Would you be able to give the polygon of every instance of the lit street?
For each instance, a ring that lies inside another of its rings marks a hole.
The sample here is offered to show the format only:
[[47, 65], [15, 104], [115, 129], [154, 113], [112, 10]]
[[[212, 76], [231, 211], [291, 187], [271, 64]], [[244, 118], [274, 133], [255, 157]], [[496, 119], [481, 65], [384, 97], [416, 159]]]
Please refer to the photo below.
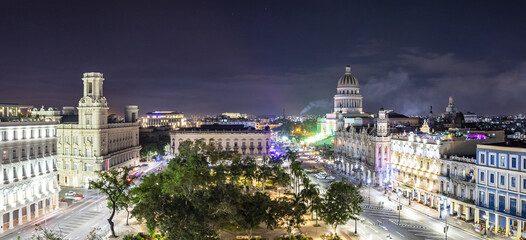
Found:
[[[362, 195], [364, 198], [362, 205], [363, 211], [360, 216], [365, 221], [358, 221], [357, 225], [358, 233], [363, 239], [386, 239], [388, 235], [395, 239], [412, 239], [416, 240], [431, 239], [445, 239], [445, 235], [443, 231], [445, 224], [444, 222], [425, 215], [405, 205], [403, 205], [400, 215], [400, 226], [398, 226], [398, 211], [396, 210], [398, 203], [394, 194], [391, 195], [391, 201], [381, 192], [371, 187], [371, 206], [368, 205], [368, 188], [364, 186], [362, 189]], [[448, 239], [483, 239], [450, 226], [448, 232]], [[322, 168], [322, 162], [318, 163], [314, 160], [307, 160], [307, 157], [303, 156], [298, 159], [303, 162], [302, 167], [307, 170], [315, 167]], [[355, 221], [350, 221], [344, 226], [339, 226], [339, 232], [350, 236], [354, 235]], [[313, 174], [309, 174], [310, 179], [319, 185], [322, 193], [328, 188], [329, 181], [316, 178]], [[343, 175], [331, 170], [331, 175], [335, 177], [335, 181], [341, 180]], [[448, 221], [457, 221], [452, 218]], [[383, 202], [383, 207], [378, 206]]]
[[[79, 200], [72, 200], [70, 205], [66, 202], [61, 202], [58, 210], [23, 225], [3, 235], [1, 239], [12, 240], [17, 240], [19, 235], [22, 239], [29, 239], [33, 233], [35, 228], [36, 223], [54, 231], [58, 231], [66, 239], [76, 240], [77, 239], [83, 240], [91, 233], [93, 229], [99, 229], [95, 232], [104, 237], [109, 231], [109, 226], [107, 219], [110, 214], [110, 209], [107, 209], [106, 196], [99, 194], [95, 191], [83, 189], [74, 190], [79, 194], [84, 194], [84, 198]], [[160, 168], [166, 168], [166, 162], [164, 161], [149, 163], [149, 166], [141, 166], [140, 170], [148, 174]], [[114, 219], [116, 226], [116, 231], [119, 231], [119, 227], [125, 224], [126, 220], [126, 211], [118, 211]], [[61, 190], [61, 196], [64, 196], [64, 193], [70, 190]], [[140, 180], [136, 180], [136, 184], [139, 184]]]

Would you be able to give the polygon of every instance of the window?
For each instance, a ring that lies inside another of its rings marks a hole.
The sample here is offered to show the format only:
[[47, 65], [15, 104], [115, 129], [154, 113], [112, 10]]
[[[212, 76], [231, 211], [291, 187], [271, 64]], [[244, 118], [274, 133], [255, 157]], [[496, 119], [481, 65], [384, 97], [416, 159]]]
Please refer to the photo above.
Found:
[[89, 171], [89, 172], [93, 171], [93, 168], [91, 164], [87, 164], [86, 162], [85, 167], [85, 171]]
[[510, 214], [515, 216], [516, 215], [517, 215], [516, 203], [516, 199], [514, 198], [510, 198], [509, 210]]
[[78, 164], [79, 163], [75, 162], [73, 164], [73, 170], [78, 170]]
[[481, 152], [480, 157], [480, 162], [479, 160], [480, 164], [485, 164], [485, 154], [482, 154]]
[[495, 155], [490, 155], [490, 165], [495, 165]]
[[489, 195], [488, 208], [493, 209], [495, 209], [495, 205], [494, 203], [495, 199], [495, 195], [491, 193], [489, 193]]
[[5, 160], [3, 161], [8, 160], [8, 154], [7, 150], [4, 150], [2, 153], [2, 159]]
[[480, 181], [484, 181], [484, 172], [481, 171], [480, 174]]
[[485, 192], [481, 191], [479, 193], [479, 205], [484, 206], [485, 194]]
[[523, 179], [523, 189], [526, 189], [526, 179]]
[[64, 166], [64, 170], [65, 169], [69, 170], [70, 168], [70, 162], [68, 161], [66, 161]]
[[521, 215], [522, 217], [526, 217], [526, 201], [524, 200], [522, 201], [521, 202], [521, 206], [522, 204], [521, 208], [522, 212], [521, 210]]
[[511, 187], [515, 188], [516, 186], [516, 179], [517, 178], [513, 177], [511, 179]]
[[500, 185], [504, 186], [505, 184], [505, 178], [502, 174], [500, 177]]
[[[7, 139], [7, 132], [6, 131], [2, 131], [2, 141], [6, 141]], [[526, 164], [526, 159], [525, 162]]]
[[506, 197], [502, 195], [499, 195], [499, 207], [498, 211], [503, 212], [505, 211], [506, 199], [505, 201]]
[[506, 167], [506, 157], [504, 156], [500, 156], [499, 165], [499, 167]]
[[490, 174], [490, 183], [494, 183], [494, 174]]
[[526, 168], [526, 158], [521, 159], [523, 160], [523, 170], [525, 170]]
[[512, 168], [516, 169], [517, 167], [517, 157], [511, 157], [511, 168]]

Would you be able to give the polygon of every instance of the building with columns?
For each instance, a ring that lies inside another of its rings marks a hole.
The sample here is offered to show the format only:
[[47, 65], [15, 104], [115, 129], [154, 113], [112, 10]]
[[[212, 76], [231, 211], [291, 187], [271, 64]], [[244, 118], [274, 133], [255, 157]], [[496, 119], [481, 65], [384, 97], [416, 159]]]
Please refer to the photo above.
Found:
[[57, 126], [57, 166], [59, 170], [59, 184], [64, 186], [79, 187], [88, 187], [90, 181], [96, 178], [95, 171], [106, 170], [116, 167], [129, 166], [137, 166], [140, 158], [139, 132], [138, 113], [138, 107], [133, 105], [125, 107], [125, 123], [108, 123], [108, 105], [103, 92], [103, 73], [91, 72], [83, 74], [83, 97], [79, 100], [78, 111], [78, 121], [64, 122]]
[[0, 192], [0, 233], [13, 229], [38, 217], [58, 209], [59, 205], [59, 194], [60, 188], [57, 181], [56, 150], [56, 123], [50, 122], [1, 122], [0, 127], [0, 148], [1, 160], [0, 169], [1, 173]]
[[501, 230], [506, 237], [510, 236], [520, 238], [526, 237], [526, 231], [525, 227], [526, 217], [526, 144], [520, 142], [516, 144], [505, 144], [507, 143], [478, 145], [477, 151], [476, 168], [478, 179], [476, 186], [477, 197], [475, 222], [479, 223], [483, 223], [488, 231]]
[[389, 182], [390, 166], [389, 158], [390, 154], [391, 140], [389, 129], [389, 120], [387, 114], [391, 111], [380, 110], [378, 116], [377, 123], [372, 126], [361, 126], [356, 127], [351, 124], [346, 124], [343, 115], [339, 115], [337, 123], [337, 130], [335, 134], [335, 139], [334, 148], [337, 155], [337, 167], [347, 174], [351, 174], [356, 176], [366, 184], [369, 180], [374, 184], [384, 185]]
[[433, 208], [437, 209], [448, 208], [451, 216], [455, 216], [469, 221], [474, 219], [475, 205], [474, 184], [477, 179], [474, 169], [474, 159], [469, 156], [474, 156], [477, 144], [504, 142], [504, 131], [472, 131], [465, 130], [457, 132], [423, 133], [396, 134], [392, 136], [391, 143], [392, 187], [398, 191], [402, 191], [405, 197], [409, 197], [411, 201], [416, 201]]
[[362, 101], [363, 98], [361, 94], [358, 80], [351, 72], [351, 67], [347, 64], [344, 74], [338, 81], [336, 94], [334, 96], [334, 107], [332, 113], [327, 113], [325, 117], [318, 120], [320, 128], [319, 132], [326, 136], [333, 136], [337, 130], [337, 120], [342, 117], [345, 127], [350, 125], [357, 126], [364, 126], [372, 123], [372, 114], [365, 113], [363, 112]]
[[266, 157], [270, 155], [270, 140], [271, 134], [269, 129], [260, 130], [250, 127], [246, 127], [242, 125], [223, 125], [215, 124], [213, 125], [203, 125], [198, 128], [182, 128], [178, 130], [175, 130], [170, 133], [171, 141], [171, 148], [172, 154], [177, 155], [179, 146], [183, 142], [188, 140], [194, 142], [197, 140], [203, 140], [207, 144], [214, 144], [219, 150], [232, 151], [238, 152], [244, 156], [256, 157]]

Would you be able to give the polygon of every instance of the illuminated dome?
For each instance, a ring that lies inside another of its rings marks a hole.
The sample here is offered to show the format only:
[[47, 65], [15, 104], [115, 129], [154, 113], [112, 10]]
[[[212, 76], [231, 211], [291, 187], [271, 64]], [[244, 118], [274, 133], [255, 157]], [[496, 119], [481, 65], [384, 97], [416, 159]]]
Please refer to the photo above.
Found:
[[346, 73], [339, 79], [338, 83], [338, 87], [358, 87], [359, 85], [357, 78], [351, 74], [351, 70], [349, 65], [347, 65], [346, 68]]

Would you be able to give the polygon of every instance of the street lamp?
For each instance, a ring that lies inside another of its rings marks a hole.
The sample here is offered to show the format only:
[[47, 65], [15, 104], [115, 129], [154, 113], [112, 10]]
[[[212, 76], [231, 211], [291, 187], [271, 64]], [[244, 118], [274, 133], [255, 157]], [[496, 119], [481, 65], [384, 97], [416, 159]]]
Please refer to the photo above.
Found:
[[439, 218], [442, 218], [442, 206], [444, 201], [441, 197], [439, 204], [440, 202], [439, 209]]
[[398, 195], [399, 204], [397, 208], [399, 212], [398, 225], [400, 225], [400, 214], [402, 207], [401, 203], [400, 202], [401, 197], [402, 193], [399, 189], [397, 193]]
[[446, 240], [447, 240], [447, 228], [448, 230], [447, 221], [447, 213], [448, 215], [447, 211], [447, 207], [445, 207], [444, 210], [444, 222], [446, 225], [444, 228], [444, 234], [446, 234]]
[[367, 182], [369, 186], [369, 205], [370, 207], [371, 198], [371, 194], [370, 196], [371, 190], [371, 180], [372, 179], [368, 178]]
[[489, 218], [488, 214], [485, 214], [483, 217], [485, 221], [484, 234], [485, 237], [487, 234], [486, 230], [489, 226]]

